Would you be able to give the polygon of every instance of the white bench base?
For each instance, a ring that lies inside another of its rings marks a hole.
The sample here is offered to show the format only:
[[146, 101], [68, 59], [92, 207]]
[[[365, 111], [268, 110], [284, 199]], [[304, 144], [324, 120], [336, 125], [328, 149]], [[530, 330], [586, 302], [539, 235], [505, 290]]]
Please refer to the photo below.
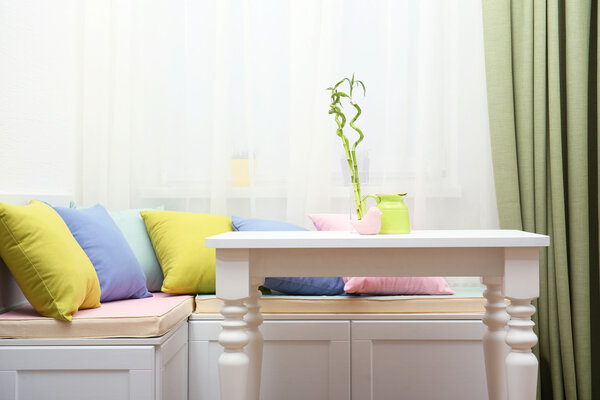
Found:
[[[261, 327], [265, 340], [262, 367], [261, 400], [315, 400], [420, 399], [485, 399], [487, 395], [482, 339], [485, 329], [480, 316], [466, 315], [396, 315], [396, 320], [374, 315], [320, 315], [318, 320], [302, 315], [289, 315], [287, 320], [276, 314], [263, 314], [265, 320]], [[221, 329], [219, 316], [192, 314], [189, 323], [189, 400], [219, 400], [218, 357], [223, 351], [217, 340]]]
[[186, 400], [188, 396], [188, 320], [181, 322], [168, 333], [160, 337], [150, 338], [59, 339], [0, 339], [0, 400], [18, 400], [34, 399], [57, 400], [101, 399], [122, 400]]
[[[480, 315], [355, 315], [321, 314], [317, 316], [265, 314], [265, 321], [261, 327], [265, 340], [261, 396], [263, 400], [340, 399], [349, 400], [406, 398], [419, 400], [447, 398], [480, 399], [487, 397], [482, 346], [484, 327]], [[221, 329], [220, 315], [195, 314], [162, 337], [135, 339], [0, 339], [0, 400], [32, 399], [41, 398], [53, 400], [98, 399], [219, 400], [218, 358], [222, 351], [217, 339]]]

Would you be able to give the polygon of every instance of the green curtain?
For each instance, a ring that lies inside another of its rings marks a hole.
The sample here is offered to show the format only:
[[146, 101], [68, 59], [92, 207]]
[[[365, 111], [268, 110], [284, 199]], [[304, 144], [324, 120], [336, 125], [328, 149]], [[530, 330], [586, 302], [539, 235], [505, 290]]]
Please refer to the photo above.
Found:
[[484, 37], [490, 128], [496, 190], [501, 227], [547, 234], [551, 236], [551, 247], [540, 252], [540, 297], [537, 303], [536, 330], [540, 341], [535, 349], [540, 361], [540, 394], [543, 399], [584, 399], [600, 398], [599, 332], [598, 227], [598, 173], [597, 106], [598, 10], [597, 1], [585, 0], [560, 1], [556, 0], [483, 0]]

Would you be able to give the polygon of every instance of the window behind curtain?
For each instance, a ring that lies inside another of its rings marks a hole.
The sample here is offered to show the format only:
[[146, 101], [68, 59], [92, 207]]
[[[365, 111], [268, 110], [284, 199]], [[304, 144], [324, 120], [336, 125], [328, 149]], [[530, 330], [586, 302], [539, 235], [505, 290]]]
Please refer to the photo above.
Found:
[[[397, 1], [220, 1], [110, 1], [108, 8], [88, 1], [83, 12], [96, 18], [84, 18], [83, 107], [83, 203], [103, 202], [112, 208], [140, 207], [162, 204], [171, 209], [279, 219], [309, 227], [308, 213], [350, 211], [351, 201], [343, 150], [330, 109], [328, 87], [353, 73], [367, 86], [366, 98], [360, 91], [354, 95], [364, 113], [356, 122], [366, 136], [358, 148], [363, 193], [407, 192], [413, 228], [491, 228], [497, 225], [489, 143], [480, 0]], [[232, 186], [229, 159], [246, 156], [256, 161], [256, 172], [247, 188]], [[352, 139], [356, 136], [347, 124], [346, 134]], [[353, 117], [352, 107], [343, 108], [349, 118]]]

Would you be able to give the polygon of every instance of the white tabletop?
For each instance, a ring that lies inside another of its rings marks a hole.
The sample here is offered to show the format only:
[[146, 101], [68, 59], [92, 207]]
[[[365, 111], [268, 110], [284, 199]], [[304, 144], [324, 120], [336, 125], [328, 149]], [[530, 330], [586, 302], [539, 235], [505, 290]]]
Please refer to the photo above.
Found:
[[386, 248], [390, 247], [399, 248], [438, 247], [542, 247], [549, 246], [549, 236], [514, 230], [426, 230], [422, 231], [414, 231], [408, 234], [361, 235], [356, 232], [338, 231], [256, 231], [228, 232], [207, 238], [204, 245], [209, 248], [241, 248], [245, 249], [260, 248]]

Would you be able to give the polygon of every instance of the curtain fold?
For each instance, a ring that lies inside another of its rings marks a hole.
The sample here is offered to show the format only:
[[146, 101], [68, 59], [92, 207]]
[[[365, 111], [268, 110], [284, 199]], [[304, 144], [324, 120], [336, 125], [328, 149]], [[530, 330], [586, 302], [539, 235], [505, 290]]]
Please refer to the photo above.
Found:
[[540, 297], [537, 303], [538, 352], [540, 361], [541, 397], [559, 399], [592, 399], [592, 392], [599, 393], [596, 380], [592, 381], [592, 361], [597, 366], [597, 350], [592, 340], [592, 333], [599, 333], [591, 322], [598, 318], [598, 178], [597, 141], [597, 5], [590, 1], [499, 1], [483, 0], [484, 33], [489, 115], [495, 182], [501, 228], [519, 229], [551, 235], [551, 246], [540, 253]]

